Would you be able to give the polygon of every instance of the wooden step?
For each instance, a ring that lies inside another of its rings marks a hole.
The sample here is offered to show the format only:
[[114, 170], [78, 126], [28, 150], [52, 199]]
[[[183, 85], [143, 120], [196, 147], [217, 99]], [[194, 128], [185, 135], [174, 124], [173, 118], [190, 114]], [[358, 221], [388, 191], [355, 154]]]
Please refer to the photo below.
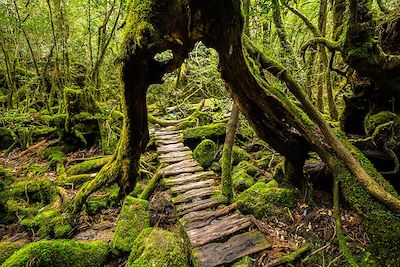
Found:
[[178, 139], [182, 139], [183, 137], [184, 136], [180, 133], [176, 134], [170, 134], [160, 135], [156, 135], [156, 139], [159, 140], [165, 140]]
[[217, 187], [209, 187], [207, 188], [193, 189], [186, 192], [182, 194], [176, 196], [171, 199], [174, 204], [184, 203], [185, 202], [192, 201], [196, 201], [200, 200], [205, 197], [209, 197], [215, 194], [219, 191]]
[[221, 208], [215, 210], [211, 210], [203, 211], [205, 210], [195, 212], [191, 212], [183, 216], [180, 220], [181, 223], [184, 227], [186, 231], [191, 230], [196, 228], [200, 228], [210, 224], [216, 219], [229, 214], [235, 211], [237, 207], [237, 204], [231, 204], [231, 205]]
[[179, 151], [177, 152], [171, 152], [159, 155], [158, 158], [161, 159], [171, 158], [180, 157], [191, 155], [192, 155], [192, 152], [190, 151]]
[[210, 187], [215, 185], [215, 183], [214, 179], [209, 179], [203, 181], [195, 182], [187, 184], [174, 187], [173, 186], [170, 190], [172, 193], [174, 195], [183, 193], [193, 189], [197, 189]]
[[270, 243], [260, 231], [256, 230], [252, 230], [252, 231], [241, 234], [236, 235], [232, 237], [227, 241], [222, 243], [210, 243], [197, 248], [193, 252], [195, 260], [196, 261], [195, 266], [202, 267], [211, 267], [218, 266], [231, 263], [243, 257], [262, 251], [271, 247]]
[[178, 139], [168, 139], [164, 140], [159, 140], [155, 141], [155, 144], [158, 146], [162, 146], [174, 144], [182, 143], [182, 140]]
[[162, 131], [158, 130], [157, 132], [157, 130], [153, 133], [157, 136], [161, 136], [170, 135], [178, 134], [181, 132], [172, 130], [171, 131], [161, 130]]
[[224, 218], [213, 224], [198, 228], [187, 231], [187, 234], [191, 243], [193, 247], [197, 247], [206, 244], [210, 242], [215, 241], [226, 238], [235, 233], [246, 229], [252, 225], [251, 221], [247, 216], [237, 214], [233, 214]]
[[187, 151], [191, 150], [189, 148], [184, 146], [183, 143], [175, 143], [177, 144], [173, 144], [161, 146], [157, 147], [157, 150], [158, 154], [165, 154], [170, 152], [183, 151]]
[[214, 198], [209, 198], [189, 203], [184, 203], [176, 206], [177, 212], [179, 216], [182, 216], [191, 212], [193, 212], [207, 209], [216, 207], [217, 206], [226, 202], [222, 197], [212, 197]]
[[192, 182], [196, 182], [213, 176], [215, 174], [211, 171], [207, 171], [203, 172], [189, 173], [184, 173], [179, 175], [164, 179], [165, 184], [168, 186], [176, 186], [186, 184]]
[[163, 158], [159, 159], [160, 163], [165, 164], [169, 164], [167, 163], [171, 164], [180, 162], [185, 160], [189, 160], [193, 159], [191, 155], [189, 154], [190, 155], [179, 157]]
[[204, 170], [203, 169], [202, 167], [198, 165], [197, 161], [190, 159], [191, 160], [186, 160], [176, 163], [170, 165], [161, 169], [160, 170], [159, 172], [166, 176], [176, 175], [184, 173], [190, 173], [200, 171]]

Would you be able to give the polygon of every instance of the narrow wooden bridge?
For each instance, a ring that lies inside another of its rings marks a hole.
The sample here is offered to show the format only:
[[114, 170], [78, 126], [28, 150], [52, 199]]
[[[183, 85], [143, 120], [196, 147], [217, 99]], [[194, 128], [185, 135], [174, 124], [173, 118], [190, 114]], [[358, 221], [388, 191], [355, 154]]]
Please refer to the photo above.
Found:
[[219, 183], [220, 179], [211, 171], [204, 171], [193, 158], [191, 150], [183, 144], [183, 135], [172, 127], [167, 127], [154, 132], [159, 160], [162, 165], [161, 173], [165, 183], [168, 187], [181, 222], [192, 245], [195, 266], [218, 266], [231, 263], [245, 256], [259, 252], [270, 247], [270, 243], [261, 232], [257, 229], [248, 216], [241, 214], [237, 209], [235, 204], [228, 205], [222, 195]]

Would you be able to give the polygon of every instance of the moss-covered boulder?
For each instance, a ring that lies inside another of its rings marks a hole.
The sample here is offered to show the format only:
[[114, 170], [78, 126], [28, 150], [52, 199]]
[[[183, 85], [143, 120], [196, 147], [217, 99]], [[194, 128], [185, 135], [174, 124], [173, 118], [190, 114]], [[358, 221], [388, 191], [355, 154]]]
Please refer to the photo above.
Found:
[[156, 266], [173, 267], [177, 266], [182, 267], [190, 266], [188, 258], [185, 252], [184, 239], [171, 232], [157, 228], [147, 228], [138, 236], [134, 243], [126, 267], [154, 267]]
[[55, 182], [49, 179], [43, 178], [39, 179], [36, 179], [20, 181], [12, 184], [6, 188], [9, 197], [15, 199], [21, 199], [26, 201], [30, 203], [38, 203], [49, 204], [53, 199], [57, 192]]
[[220, 139], [225, 136], [226, 128], [226, 124], [224, 123], [214, 123], [216, 124], [212, 124], [195, 127], [186, 129], [182, 131], [184, 139], [189, 141], [194, 140], [202, 140], [206, 138], [209, 139], [214, 139], [212, 140]]
[[251, 163], [249, 161], [245, 160], [243, 161], [242, 161], [234, 168], [234, 172], [239, 172], [237, 171], [243, 170], [249, 175], [253, 177], [256, 177], [259, 173], [259, 169]]
[[27, 218], [20, 221], [20, 224], [26, 228], [34, 230], [40, 238], [51, 238], [53, 237], [58, 238], [62, 238], [67, 237], [68, 233], [73, 229], [71, 225], [68, 218], [57, 210], [41, 210], [37, 215], [32, 218]]
[[0, 266], [10, 257], [18, 250], [22, 247], [21, 246], [15, 243], [9, 242], [0, 242]]
[[220, 172], [221, 170], [221, 165], [217, 162], [213, 162], [210, 168], [212, 170], [215, 172]]
[[217, 151], [217, 147], [213, 140], [209, 140], [211, 139], [208, 139], [204, 140], [194, 149], [193, 154], [194, 159], [204, 168], [207, 168], [211, 166], [215, 155]]
[[69, 240], [53, 240], [51, 241], [42, 241], [31, 243], [16, 252], [1, 265], [1, 267], [23, 267], [27, 266], [36, 267], [50, 266], [65, 267], [99, 267], [104, 265], [109, 249], [108, 244], [98, 241], [90, 243], [86, 243]]
[[267, 183], [262, 182], [258, 182], [240, 194], [236, 199], [240, 211], [245, 214], [252, 214], [259, 218], [270, 215], [275, 215], [283, 212], [285, 207], [292, 208], [295, 206], [296, 202], [294, 191], [290, 189], [286, 188], [278, 188], [275, 179]]
[[112, 248], [126, 252], [131, 251], [133, 243], [138, 236], [142, 230], [150, 226], [150, 216], [149, 205], [147, 201], [127, 196], [124, 201], [123, 206], [117, 220], [117, 224], [112, 242]]
[[250, 160], [250, 155], [244, 149], [237, 146], [234, 146], [232, 150], [232, 165], [234, 166], [238, 165], [241, 161], [246, 161]]
[[364, 127], [367, 134], [370, 135], [374, 132], [376, 128], [386, 123], [393, 121], [397, 116], [397, 115], [389, 111], [384, 111], [374, 114], [368, 114], [365, 118], [364, 123]]
[[233, 173], [232, 178], [233, 186], [236, 190], [241, 192], [252, 186], [254, 184], [254, 180], [253, 177], [248, 174], [245, 169], [241, 169]]

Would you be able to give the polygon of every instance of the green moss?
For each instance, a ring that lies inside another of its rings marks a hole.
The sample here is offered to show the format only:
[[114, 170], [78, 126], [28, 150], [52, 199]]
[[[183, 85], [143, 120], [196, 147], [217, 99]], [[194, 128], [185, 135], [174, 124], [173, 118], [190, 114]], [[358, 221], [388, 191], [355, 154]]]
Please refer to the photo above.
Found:
[[15, 243], [9, 242], [0, 242], [0, 266], [10, 257], [18, 250], [22, 247], [21, 246]]
[[67, 169], [67, 173], [70, 175], [75, 175], [93, 172], [95, 172], [99, 170], [106, 164], [111, 160], [112, 156], [106, 156], [101, 158], [89, 160], [77, 164]]
[[286, 188], [280, 188], [276, 187], [276, 181], [273, 180], [267, 184], [263, 182], [258, 182], [240, 194], [236, 199], [238, 206], [239, 210], [245, 214], [252, 214], [259, 218], [266, 216], [279, 214], [283, 212], [285, 207], [292, 208], [295, 206], [296, 202], [295, 196], [293, 190]]
[[66, 237], [72, 229], [72, 227], [66, 215], [61, 214], [58, 210], [42, 210], [37, 215], [32, 218], [27, 218], [20, 221], [20, 224], [26, 228], [34, 230], [40, 238], [50, 238], [54, 237], [59, 238]]
[[226, 124], [224, 123], [215, 123], [217, 124], [213, 124], [196, 127], [190, 128], [182, 131], [185, 140], [189, 139], [189, 140], [193, 139], [197, 140], [208, 139], [217, 139], [221, 137], [225, 136], [226, 128]]
[[117, 220], [117, 224], [112, 242], [113, 248], [123, 251], [127, 252], [131, 251], [133, 243], [141, 231], [145, 228], [150, 227], [150, 218], [149, 205], [147, 201], [127, 196], [124, 201], [123, 206]]
[[133, 191], [130, 194], [130, 196], [135, 197], [141, 196], [139, 195], [145, 190], [146, 186], [146, 185], [140, 182], [138, 182], [135, 187]]
[[235, 189], [241, 192], [252, 186], [254, 184], [254, 180], [253, 177], [248, 174], [245, 170], [242, 169], [237, 171], [232, 175], [233, 186]]
[[254, 264], [249, 256], [247, 256], [243, 258], [239, 261], [232, 265], [232, 267], [250, 267], [254, 266]]
[[259, 173], [259, 169], [251, 163], [249, 161], [245, 160], [243, 161], [242, 161], [234, 168], [234, 172], [241, 171], [239, 170], [244, 170], [247, 174], [253, 177], [257, 176]]
[[14, 137], [13, 139], [12, 133], [10, 130], [5, 127], [0, 127], [0, 141], [1, 139], [0, 146], [0, 150], [4, 150], [9, 148], [14, 142]]
[[221, 165], [217, 162], [213, 162], [210, 168], [215, 172], [220, 172], [221, 170]]
[[250, 160], [250, 156], [244, 149], [237, 146], [234, 146], [232, 150], [232, 165], [235, 166], [241, 162], [242, 161], [246, 161]]
[[383, 111], [375, 114], [368, 114], [365, 118], [364, 123], [364, 127], [367, 134], [370, 135], [374, 132], [377, 127], [384, 124], [394, 120], [395, 119], [397, 115], [391, 112], [387, 111]]
[[185, 253], [184, 240], [175, 234], [166, 230], [155, 228], [147, 228], [138, 236], [133, 245], [132, 250], [127, 263], [126, 266], [131, 267], [135, 266], [140, 267], [168, 266], [173, 267], [178, 266], [183, 267], [190, 266], [187, 255]]
[[27, 266], [36, 267], [46, 266], [71, 267], [81, 267], [86, 266], [88, 267], [103, 266], [108, 254], [108, 244], [98, 241], [90, 243], [86, 243], [69, 240], [53, 240], [51, 241], [42, 241], [31, 243], [27, 245], [15, 253], [0, 266], [5, 267], [23, 267]]
[[193, 154], [194, 159], [204, 168], [206, 168], [210, 167], [214, 159], [214, 157], [217, 151], [217, 147], [215, 143], [211, 140], [209, 139], [205, 139], [207, 140], [204, 140], [194, 149]]
[[6, 188], [8, 196], [14, 199], [21, 199], [31, 203], [37, 202], [38, 203], [48, 204], [52, 201], [54, 197], [57, 192], [54, 181], [44, 178], [40, 179], [32, 180], [28, 180], [22, 181], [12, 184]]
[[103, 209], [109, 206], [110, 206], [114, 205], [119, 193], [120, 188], [117, 184], [113, 184], [113, 185], [100, 191], [95, 195], [91, 195], [87, 200], [85, 206], [86, 204], [86, 210], [90, 216], [96, 214]]
[[269, 156], [264, 156], [259, 160], [258, 160], [257, 164], [259, 168], [266, 169], [269, 167], [269, 164], [271, 160], [271, 157]]

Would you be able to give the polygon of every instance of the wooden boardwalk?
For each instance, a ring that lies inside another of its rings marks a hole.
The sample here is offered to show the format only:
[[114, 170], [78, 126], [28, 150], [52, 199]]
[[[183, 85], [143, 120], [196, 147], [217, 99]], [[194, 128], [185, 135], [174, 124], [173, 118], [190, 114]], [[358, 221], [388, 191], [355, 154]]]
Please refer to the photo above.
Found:
[[217, 266], [229, 264], [245, 256], [259, 252], [270, 247], [270, 243], [261, 232], [257, 230], [255, 226], [249, 218], [238, 211], [235, 204], [227, 206], [220, 190], [218, 179], [212, 171], [204, 171], [193, 158], [191, 150], [183, 144], [183, 137], [181, 133], [170, 127], [158, 130], [154, 132], [159, 160], [162, 166], [160, 170], [165, 183], [168, 187], [181, 222], [193, 247], [193, 256], [196, 266]]

